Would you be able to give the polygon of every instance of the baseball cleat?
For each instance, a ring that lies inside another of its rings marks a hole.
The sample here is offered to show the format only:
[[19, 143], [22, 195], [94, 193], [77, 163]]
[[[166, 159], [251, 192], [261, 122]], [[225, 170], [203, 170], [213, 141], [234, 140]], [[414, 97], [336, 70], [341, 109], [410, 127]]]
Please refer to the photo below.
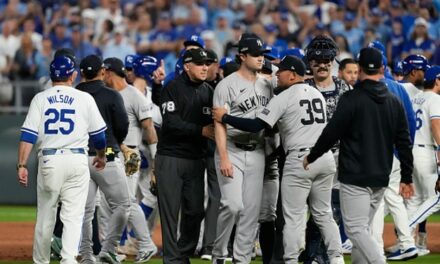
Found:
[[157, 254], [157, 249], [155, 248], [154, 250], [146, 251], [139, 251], [139, 252], [135, 259], [134, 263], [143, 263], [148, 262], [151, 258], [152, 257]]
[[385, 248], [385, 252], [387, 253], [391, 253], [395, 252], [400, 249], [400, 245], [397, 243], [392, 246]]
[[424, 256], [430, 254], [430, 250], [425, 248], [418, 248], [418, 256]]
[[403, 261], [415, 258], [419, 257], [418, 256], [418, 249], [415, 247], [411, 247], [405, 250], [400, 250], [400, 249], [391, 254], [387, 255], [387, 260], [391, 261], [396, 260], [396, 261], [398, 260]]
[[101, 251], [98, 256], [99, 261], [103, 263], [116, 264], [120, 264], [121, 262], [117, 259], [117, 255], [114, 253]]
[[342, 244], [342, 253], [345, 254], [351, 254], [353, 245], [351, 241], [349, 240], [351, 239], [346, 239]]
[[212, 255], [208, 254], [203, 254], [202, 256], [201, 254], [201, 259], [204, 260], [211, 261], [212, 259]]
[[330, 260], [330, 264], [345, 264], [345, 262], [343, 256], [337, 256], [339, 257], [335, 257]]

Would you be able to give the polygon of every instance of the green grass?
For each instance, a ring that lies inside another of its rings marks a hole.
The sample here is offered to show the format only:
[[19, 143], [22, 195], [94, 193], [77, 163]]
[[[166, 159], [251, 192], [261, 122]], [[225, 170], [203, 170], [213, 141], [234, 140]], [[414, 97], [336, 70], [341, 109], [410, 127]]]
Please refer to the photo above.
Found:
[[[417, 258], [412, 260], [406, 261], [401, 261], [391, 262], [389, 263], [396, 264], [409, 264], [413, 263], [422, 264], [436, 264], [440, 263], [440, 254], [431, 254], [429, 255]], [[30, 261], [0, 261], [0, 263], [26, 264], [32, 264], [32, 262]], [[210, 262], [209, 261], [205, 261], [198, 259], [191, 259], [191, 263], [194, 264], [210, 264]], [[162, 263], [162, 260], [158, 258], [153, 258], [147, 263], [153, 264], [157, 264]], [[252, 261], [251, 263], [258, 264], [262, 263], [261, 259], [258, 258], [256, 261]], [[351, 264], [350, 257], [345, 257], [346, 264]], [[126, 261], [122, 263], [125, 263], [130, 264], [134, 262], [132, 261]], [[60, 262], [50, 262], [54, 264]]]
[[0, 222], [31, 222], [35, 221], [36, 217], [36, 207], [32, 206], [2, 206], [4, 205], [0, 206]]

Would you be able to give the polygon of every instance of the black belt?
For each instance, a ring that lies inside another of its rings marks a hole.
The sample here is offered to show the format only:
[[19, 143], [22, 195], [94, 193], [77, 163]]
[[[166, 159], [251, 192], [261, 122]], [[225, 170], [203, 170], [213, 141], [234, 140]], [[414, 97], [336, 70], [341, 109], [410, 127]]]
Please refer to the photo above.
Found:
[[126, 146], [131, 149], [136, 149], [137, 147], [138, 146], [128, 145]]
[[42, 149], [41, 153], [42, 153], [43, 156], [53, 155], [62, 154], [85, 154], [85, 150], [82, 148], [61, 149], [56, 149], [52, 148], [54, 149]]
[[415, 146], [421, 147], [424, 148], [432, 148], [433, 150], [437, 150], [437, 147], [436, 147], [432, 145], [417, 144]]
[[234, 143], [234, 144], [236, 147], [246, 151], [253, 151], [257, 148], [257, 144], [248, 144]]
[[293, 149], [289, 150], [286, 152], [286, 156], [290, 155], [289, 154], [289, 153], [294, 152], [304, 152], [309, 151], [312, 149], [310, 148], [301, 148], [299, 149]]

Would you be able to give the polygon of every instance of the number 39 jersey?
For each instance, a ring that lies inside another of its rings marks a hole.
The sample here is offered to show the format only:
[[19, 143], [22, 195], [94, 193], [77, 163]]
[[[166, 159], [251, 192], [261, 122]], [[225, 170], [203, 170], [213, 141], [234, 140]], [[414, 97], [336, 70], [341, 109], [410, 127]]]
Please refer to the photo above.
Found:
[[272, 126], [277, 122], [284, 149], [289, 150], [295, 149], [308, 148], [314, 145], [326, 125], [326, 103], [322, 94], [316, 89], [304, 83], [300, 83], [291, 86], [276, 96], [272, 98], [268, 105], [257, 117]]
[[415, 95], [413, 99], [413, 107], [416, 114], [416, 132], [415, 137], [414, 144], [433, 145], [437, 145], [435, 142], [431, 132], [431, 119], [440, 119], [440, 95], [437, 94], [431, 91], [427, 92], [422, 92]]
[[92, 96], [87, 93], [78, 90], [68, 86], [64, 86], [58, 85], [37, 94], [32, 101], [26, 118], [21, 130], [38, 137], [37, 144], [37, 149], [57, 148], [55, 149], [66, 148], [82, 148], [87, 149], [89, 136], [97, 134], [105, 130], [106, 125]]

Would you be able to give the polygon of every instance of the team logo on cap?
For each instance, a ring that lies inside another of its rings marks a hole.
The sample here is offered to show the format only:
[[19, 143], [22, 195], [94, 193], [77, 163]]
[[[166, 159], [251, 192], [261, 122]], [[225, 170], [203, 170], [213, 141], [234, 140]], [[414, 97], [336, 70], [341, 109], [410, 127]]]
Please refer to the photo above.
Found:
[[198, 36], [194, 35], [192, 36], [191, 37], [192, 42], [193, 41], [197, 41], [198, 40]]
[[202, 50], [201, 52], [200, 50], [200, 54], [202, 57], [206, 57], [207, 55], [207, 53], [206, 52]]
[[259, 46], [263, 46], [262, 41], [259, 39], [257, 39], [257, 45]]

